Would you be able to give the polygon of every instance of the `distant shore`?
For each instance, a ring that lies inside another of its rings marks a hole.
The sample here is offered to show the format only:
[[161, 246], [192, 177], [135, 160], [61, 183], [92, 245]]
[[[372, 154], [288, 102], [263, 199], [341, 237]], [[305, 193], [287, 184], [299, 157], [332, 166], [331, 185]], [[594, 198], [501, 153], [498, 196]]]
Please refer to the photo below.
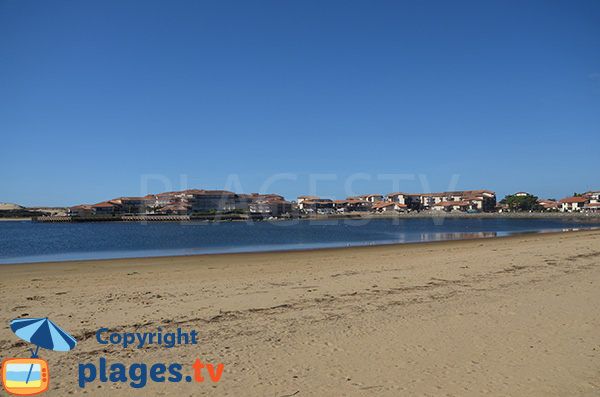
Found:
[[274, 218], [262, 216], [243, 214], [222, 214], [195, 216], [180, 216], [158, 215], [139, 216], [139, 220], [134, 216], [124, 216], [120, 215], [110, 216], [91, 216], [81, 217], [55, 216], [24, 218], [0, 218], [0, 220], [29, 220], [43, 222], [71, 222], [75, 223], [84, 222], [162, 222], [166, 221], [177, 222], [197, 221], [218, 222], [243, 221], [264, 221], [297, 220], [374, 219], [404, 219], [408, 218], [437, 219], [447, 219], [463, 218], [467, 219], [482, 218], [533, 219], [571, 219], [596, 221], [600, 220], [600, 212], [575, 213], [571, 212], [523, 212], [487, 213], [483, 212], [475, 213], [431, 211], [414, 211], [407, 213], [388, 214], [364, 213], [336, 214], [327, 215], [319, 214], [297, 214], [290, 218]]

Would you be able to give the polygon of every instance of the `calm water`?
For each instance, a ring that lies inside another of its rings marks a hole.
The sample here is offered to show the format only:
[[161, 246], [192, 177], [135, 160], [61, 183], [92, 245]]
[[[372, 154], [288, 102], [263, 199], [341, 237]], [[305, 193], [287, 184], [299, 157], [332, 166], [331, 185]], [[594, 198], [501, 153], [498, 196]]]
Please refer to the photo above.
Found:
[[0, 222], [0, 264], [51, 261], [219, 253], [290, 250], [447, 240], [483, 237], [505, 236], [516, 233], [558, 231], [565, 229], [600, 227], [600, 222], [595, 223], [549, 219], [494, 219], [413, 219], [329, 220], [317, 221], [237, 222], [208, 223], [204, 222], [170, 223], [88, 223], [76, 224], [16, 222]]

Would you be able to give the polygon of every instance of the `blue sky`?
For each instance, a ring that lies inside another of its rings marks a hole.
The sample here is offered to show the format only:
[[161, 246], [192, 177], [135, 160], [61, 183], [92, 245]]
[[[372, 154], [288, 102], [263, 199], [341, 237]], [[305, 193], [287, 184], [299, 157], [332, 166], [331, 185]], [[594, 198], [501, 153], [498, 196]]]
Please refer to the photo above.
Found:
[[399, 190], [407, 192], [482, 189], [496, 190], [498, 198], [524, 189], [543, 198], [570, 196], [574, 191], [599, 190], [600, 103], [600, 1], [386, 1], [370, 2], [338, 1], [319, 2], [244, 1], [214, 2], [186, 1], [68, 1], [32, 2], [0, 0], [0, 201], [28, 205], [72, 205], [97, 202], [114, 197], [184, 188], [224, 189], [248, 193], [266, 189], [292, 199], [305, 193], [341, 199], [349, 194], [390, 193], [396, 189], [386, 175], [401, 175]]

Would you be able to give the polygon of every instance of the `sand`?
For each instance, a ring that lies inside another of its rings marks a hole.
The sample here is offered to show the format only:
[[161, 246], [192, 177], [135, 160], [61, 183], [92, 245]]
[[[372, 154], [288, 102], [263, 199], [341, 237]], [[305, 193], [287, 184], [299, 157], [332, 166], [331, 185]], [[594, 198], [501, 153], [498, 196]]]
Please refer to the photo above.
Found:
[[14, 204], [10, 203], [0, 203], [0, 210], [20, 210], [26, 208], [19, 205]]
[[[48, 317], [79, 340], [72, 352], [39, 351], [49, 364], [51, 379], [48, 395], [82, 394], [97, 395], [172, 395], [297, 396], [429, 395], [434, 396], [535, 396], [600, 396], [600, 231], [583, 231], [462, 241], [294, 252], [91, 261], [0, 266], [0, 348], [2, 358], [26, 357], [31, 344], [22, 342], [8, 329], [9, 320], [20, 317]], [[81, 389], [78, 385], [78, 364], [93, 363], [98, 367], [100, 356], [109, 364], [183, 363], [182, 376], [191, 375], [194, 360], [225, 365], [219, 383], [212, 382], [204, 371], [205, 382], [148, 382], [144, 388], [134, 390], [129, 383], [93, 381]], [[104, 326], [115, 332], [173, 332], [179, 327], [185, 332], [197, 331], [199, 344], [167, 348], [155, 345], [141, 349], [97, 343], [96, 331]]]

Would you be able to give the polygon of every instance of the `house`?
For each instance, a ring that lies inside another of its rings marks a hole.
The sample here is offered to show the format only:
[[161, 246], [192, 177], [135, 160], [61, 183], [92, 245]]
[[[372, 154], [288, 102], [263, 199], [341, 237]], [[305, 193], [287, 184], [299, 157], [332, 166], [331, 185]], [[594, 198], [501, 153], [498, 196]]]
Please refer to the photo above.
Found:
[[102, 215], [120, 213], [121, 211], [121, 204], [117, 202], [111, 201], [106, 201], [104, 202], [98, 203], [91, 206], [92, 212], [95, 215]]
[[214, 190], [194, 189], [185, 191], [185, 197], [187, 202], [192, 205], [192, 211], [195, 212], [214, 211], [219, 212], [226, 212], [235, 210], [237, 208], [236, 204], [239, 204], [239, 197], [236, 201], [237, 195], [231, 191], [219, 190]]
[[333, 200], [334, 207], [333, 207], [336, 212], [341, 213], [346, 213], [349, 201], [350, 200]]
[[537, 202], [543, 209], [549, 211], [554, 210], [558, 210], [559, 206], [558, 202], [551, 200], [538, 199]]
[[487, 190], [475, 190], [473, 191], [456, 191], [444, 192], [447, 201], [465, 201], [471, 204], [472, 208], [480, 212], [493, 212], [496, 206], [496, 197], [495, 192]]
[[110, 201], [120, 203], [122, 208], [124, 212], [129, 213], [144, 213], [148, 212], [149, 207], [154, 207], [156, 204], [156, 197], [153, 195], [148, 195], [144, 197], [121, 197]]
[[597, 203], [588, 203], [584, 204], [583, 212], [600, 212], [600, 202], [595, 202]]
[[358, 199], [351, 197], [347, 199], [347, 207], [346, 205], [347, 212], [365, 212], [369, 211], [372, 207], [372, 203], [366, 200]]
[[301, 205], [303, 201], [310, 200], [320, 199], [319, 197], [313, 196], [301, 196], [297, 198], [297, 202], [300, 209], [302, 209]]
[[512, 196], [522, 197], [531, 196], [534, 196], [530, 194], [522, 191], [520, 192], [516, 193]]
[[410, 194], [399, 192], [393, 193], [386, 195], [386, 201], [391, 202], [396, 202], [406, 205], [408, 209], [425, 210], [431, 209], [438, 210], [446, 208], [450, 208], [453, 206], [442, 205], [438, 205], [444, 202], [467, 202], [470, 208], [482, 212], [491, 212], [495, 210], [496, 204], [496, 197], [495, 192], [487, 190], [473, 190], [471, 191], [448, 191], [441, 193], [432, 193]]
[[364, 212], [368, 211], [377, 204], [386, 203], [381, 200], [376, 202], [375, 204], [371, 201], [361, 198], [363, 196], [353, 196], [348, 198], [344, 200], [334, 200], [333, 202], [335, 211], [339, 213], [358, 212]]
[[509, 208], [508, 204], [497, 203], [496, 208], [499, 213], [505, 212], [509, 212]]
[[292, 209], [292, 204], [284, 200], [274, 199], [268, 199], [252, 202], [254, 203], [249, 204], [249, 212], [252, 214], [260, 214], [264, 216], [268, 216], [279, 217], [287, 213], [291, 213]]
[[453, 211], [458, 211], [465, 212], [469, 210], [475, 210], [475, 205], [467, 201], [444, 201], [434, 205], [434, 209], [440, 211], [444, 211], [448, 212]]
[[92, 206], [90, 205], [80, 205], [76, 206], [67, 208], [67, 215], [70, 216], [85, 216], [90, 215], [93, 213]]
[[584, 197], [588, 198], [591, 204], [600, 203], [600, 191], [591, 191], [584, 193], [583, 196]]
[[154, 205], [157, 206], [166, 206], [171, 204], [175, 202], [179, 202], [183, 201], [184, 193], [182, 192], [166, 192], [164, 193], [156, 194], [155, 197], [155, 201]]
[[380, 201], [372, 205], [372, 211], [379, 213], [388, 213], [403, 212], [407, 210], [407, 206], [396, 202], [390, 202]]
[[420, 196], [420, 200], [421, 208], [426, 209], [431, 209], [434, 205], [444, 201], [446, 201], [446, 197], [445, 193], [425, 193], [421, 195]]
[[586, 203], [589, 203], [589, 199], [585, 197], [579, 197], [575, 196], [575, 197], [566, 198], [559, 201], [558, 203], [560, 207], [559, 208], [561, 212], [568, 212], [579, 211], [583, 210]]
[[163, 207], [158, 210], [158, 213], [168, 215], [187, 215], [191, 214], [192, 210], [192, 206], [189, 204], [185, 203], [181, 203], [179, 204], [174, 204], [168, 205]]
[[330, 211], [333, 212], [334, 204], [331, 199], [323, 199], [316, 197], [310, 199], [306, 199], [310, 196], [303, 196], [298, 198], [298, 205], [299, 209], [304, 211], [308, 213], [321, 212], [321, 213]]
[[360, 195], [355, 198], [360, 199], [367, 201], [371, 203], [375, 203], [383, 200], [383, 196], [378, 194], [372, 194], [368, 195]]
[[421, 205], [421, 194], [408, 194], [400, 192], [395, 193], [387, 194], [386, 197], [386, 201], [391, 202], [396, 202], [400, 204], [406, 205], [408, 209], [420, 209]]

